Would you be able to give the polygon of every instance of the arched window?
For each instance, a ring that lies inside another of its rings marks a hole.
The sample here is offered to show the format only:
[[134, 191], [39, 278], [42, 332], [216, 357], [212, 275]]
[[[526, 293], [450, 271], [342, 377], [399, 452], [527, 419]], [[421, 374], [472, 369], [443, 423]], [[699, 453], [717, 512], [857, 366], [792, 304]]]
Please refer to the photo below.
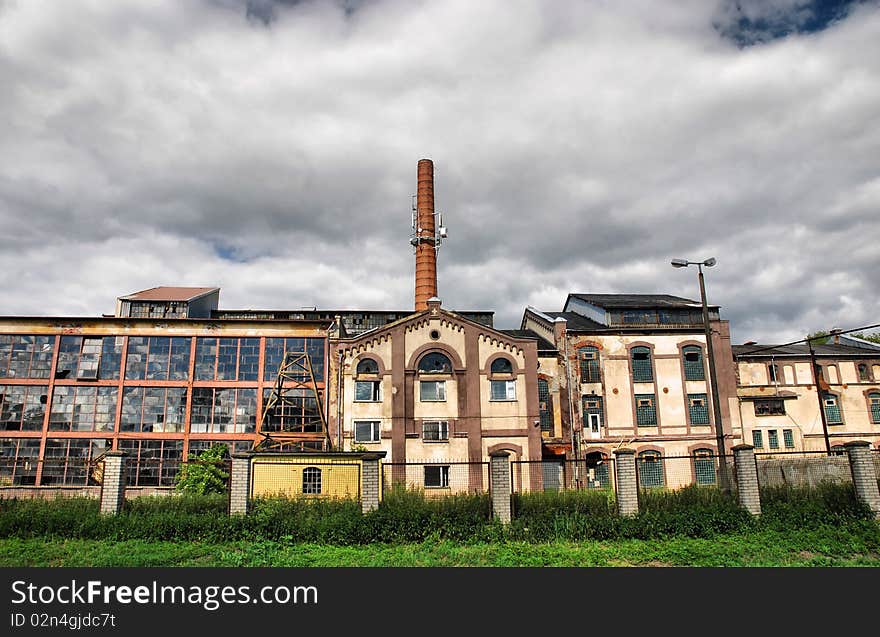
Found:
[[864, 363], [860, 363], [857, 367], [858, 371], [858, 376], [860, 381], [865, 382], [870, 381], [870, 376], [869, 372], [868, 365]]
[[653, 374], [651, 357], [651, 353], [649, 347], [633, 347], [631, 350], [631, 358], [633, 382], [649, 382], [653, 381]]
[[305, 494], [320, 494], [322, 491], [322, 485], [321, 470], [316, 467], [308, 467], [303, 470], [302, 479], [302, 492]]
[[880, 424], [880, 392], [870, 392], [868, 395], [868, 399], [871, 418], [871, 422], [875, 424]]
[[379, 370], [378, 367], [378, 363], [374, 360], [370, 358], [364, 358], [358, 362], [356, 369], [357, 375], [366, 374], [377, 374]]
[[639, 476], [639, 482], [642, 487], [660, 487], [664, 486], [662, 462], [659, 451], [644, 451], [638, 454], [637, 463], [637, 472]]
[[682, 348], [684, 374], [686, 380], [693, 380], [697, 381], [705, 379], [702, 348], [698, 346], [690, 345]]
[[493, 374], [509, 374], [513, 373], [513, 366], [511, 361], [506, 358], [497, 358], [491, 363], [490, 372]]
[[580, 364], [581, 383], [591, 383], [600, 382], [599, 363], [599, 353], [598, 348], [591, 346], [586, 346], [578, 349], [578, 357]]
[[516, 380], [509, 377], [513, 372], [513, 366], [510, 360], [506, 358], [498, 358], [493, 361], [490, 368], [490, 374], [493, 375], [499, 374], [501, 378], [494, 378], [490, 377], [490, 400], [495, 401], [511, 401], [516, 399]]
[[600, 451], [594, 451], [586, 454], [585, 458], [587, 471], [587, 489], [603, 489], [610, 487], [609, 470], [609, 464], [607, 455]]
[[825, 393], [822, 400], [827, 422], [829, 424], [842, 424], [842, 417], [837, 395]]
[[450, 359], [444, 354], [437, 352], [430, 352], [423, 357], [419, 362], [418, 367], [418, 371], [422, 373], [452, 373], [452, 365]]
[[698, 485], [712, 485], [716, 483], [716, 473], [715, 468], [714, 455], [711, 449], [698, 449], [694, 451], [693, 458], [696, 481]]

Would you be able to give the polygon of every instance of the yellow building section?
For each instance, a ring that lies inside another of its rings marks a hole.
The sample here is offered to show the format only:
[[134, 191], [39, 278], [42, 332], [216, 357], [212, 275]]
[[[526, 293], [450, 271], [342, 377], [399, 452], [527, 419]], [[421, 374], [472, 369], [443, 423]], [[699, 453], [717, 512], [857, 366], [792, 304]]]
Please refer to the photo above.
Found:
[[336, 457], [332, 454], [316, 454], [303, 455], [254, 456], [251, 463], [251, 497], [356, 498], [361, 496], [362, 461], [358, 458], [344, 458]]

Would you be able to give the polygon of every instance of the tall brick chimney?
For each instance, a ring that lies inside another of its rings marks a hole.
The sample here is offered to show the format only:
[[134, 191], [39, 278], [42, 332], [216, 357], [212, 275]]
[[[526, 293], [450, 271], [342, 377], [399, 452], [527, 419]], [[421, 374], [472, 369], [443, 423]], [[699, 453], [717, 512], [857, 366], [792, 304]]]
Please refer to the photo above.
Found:
[[436, 247], [437, 241], [435, 229], [434, 202], [433, 162], [429, 159], [421, 159], [418, 163], [418, 180], [416, 226], [413, 242], [415, 246], [415, 311], [427, 310], [427, 300], [437, 296], [437, 263]]

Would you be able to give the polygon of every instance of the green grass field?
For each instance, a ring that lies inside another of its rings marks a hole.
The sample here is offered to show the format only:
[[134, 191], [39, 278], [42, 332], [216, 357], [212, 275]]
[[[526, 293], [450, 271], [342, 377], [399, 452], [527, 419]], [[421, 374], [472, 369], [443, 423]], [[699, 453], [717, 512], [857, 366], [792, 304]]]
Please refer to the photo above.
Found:
[[554, 566], [563, 567], [722, 567], [815, 566], [880, 567], [880, 524], [864, 522], [840, 527], [827, 526], [815, 529], [786, 531], [763, 530], [751, 533], [700, 538], [675, 537], [665, 539], [535, 543], [510, 542], [465, 544], [448, 541], [427, 541], [416, 544], [373, 544], [357, 546], [337, 546], [262, 540], [215, 543], [128, 540], [121, 541], [38, 538], [0, 540], [0, 566], [129, 567], [269, 566], [276, 567], [512, 567]]

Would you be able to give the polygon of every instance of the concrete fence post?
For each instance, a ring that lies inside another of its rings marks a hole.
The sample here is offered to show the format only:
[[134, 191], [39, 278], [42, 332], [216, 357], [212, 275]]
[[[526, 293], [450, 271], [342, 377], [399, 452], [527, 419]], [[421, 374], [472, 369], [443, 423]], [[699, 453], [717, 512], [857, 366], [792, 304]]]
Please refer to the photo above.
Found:
[[251, 454], [243, 453], [232, 455], [229, 489], [229, 515], [248, 514], [250, 495], [250, 482]]
[[512, 518], [511, 489], [511, 475], [509, 453], [505, 451], [490, 452], [490, 491], [494, 515], [503, 523], [509, 523]]
[[638, 489], [635, 460], [635, 450], [628, 448], [619, 448], [614, 450], [615, 460], [615, 472], [616, 494], [618, 506], [618, 513], [622, 516], [635, 516], [638, 512], [639, 507], [638, 500]]
[[761, 514], [761, 505], [756, 462], [753, 445], [741, 444], [733, 447], [735, 469], [737, 478], [739, 504], [750, 513], [756, 516]]
[[117, 515], [121, 510], [124, 501], [125, 493], [126, 472], [125, 461], [126, 453], [121, 451], [108, 451], [104, 457], [104, 467], [101, 492], [100, 513], [108, 515]]
[[849, 460], [853, 483], [857, 497], [869, 507], [874, 514], [875, 518], [880, 518], [880, 490], [878, 486], [877, 477], [870, 449], [870, 443], [863, 441], [852, 441], [844, 444]]
[[361, 498], [362, 512], [366, 513], [378, 508], [382, 486], [380, 472], [380, 460], [385, 456], [385, 452], [378, 453], [370, 453], [362, 455], [362, 471]]

